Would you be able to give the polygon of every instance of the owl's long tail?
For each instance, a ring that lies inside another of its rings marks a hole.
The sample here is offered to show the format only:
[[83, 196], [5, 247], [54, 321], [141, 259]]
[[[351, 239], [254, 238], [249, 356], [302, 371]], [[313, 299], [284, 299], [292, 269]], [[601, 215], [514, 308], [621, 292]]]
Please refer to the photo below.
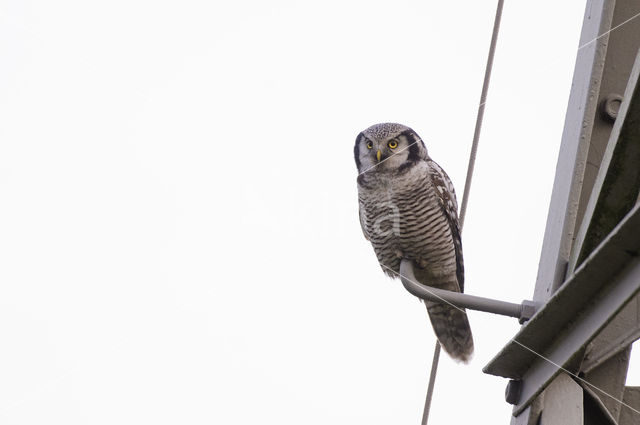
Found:
[[[466, 363], [471, 359], [474, 349], [473, 337], [467, 315], [465, 310], [446, 303], [438, 303], [425, 300], [425, 304], [436, 336], [442, 347], [452, 358]], [[459, 292], [459, 287], [455, 275], [449, 279], [443, 281], [438, 278], [438, 283], [434, 285], [432, 279], [421, 278], [420, 273], [421, 269], [416, 269], [416, 276], [420, 282], [429, 281], [430, 286], [435, 286], [439, 288]]]
[[437, 338], [444, 349], [452, 358], [466, 363], [470, 360], [474, 350], [473, 337], [466, 312], [450, 305], [425, 301], [430, 320]]

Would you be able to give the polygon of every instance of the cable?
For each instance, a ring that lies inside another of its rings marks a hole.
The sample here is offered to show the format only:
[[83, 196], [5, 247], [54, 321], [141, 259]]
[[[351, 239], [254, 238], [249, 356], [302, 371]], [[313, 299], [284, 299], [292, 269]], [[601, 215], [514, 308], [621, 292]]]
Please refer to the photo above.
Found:
[[490, 79], [500, 23], [504, 0], [499, 0], [498, 2], [494, 24], [492, 37], [486, 66], [484, 79], [480, 102], [478, 109], [474, 134], [470, 155], [464, 190], [460, 212], [459, 222], [461, 231], [463, 227], [472, 179], [479, 140]]
[[[493, 63], [499, 30], [504, 0], [498, 0], [491, 41], [486, 65], [483, 86], [477, 114], [473, 140], [469, 160], [459, 217], [460, 232], [462, 232], [473, 174], [477, 151], [484, 113], [484, 109], [486, 101]], [[421, 425], [427, 425], [439, 360], [440, 352], [441, 348], [440, 343], [436, 341], [427, 392]]]
[[439, 360], [441, 348], [440, 343], [436, 340], [433, 357], [431, 371], [428, 386], [423, 415], [422, 421], [421, 425], [427, 425], [432, 397]]

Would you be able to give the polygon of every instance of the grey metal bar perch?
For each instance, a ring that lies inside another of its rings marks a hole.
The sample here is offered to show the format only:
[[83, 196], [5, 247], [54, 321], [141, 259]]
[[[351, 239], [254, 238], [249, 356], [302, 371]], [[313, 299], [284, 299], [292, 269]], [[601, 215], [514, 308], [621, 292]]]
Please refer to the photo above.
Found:
[[531, 318], [536, 311], [536, 307], [533, 301], [526, 300], [519, 304], [497, 300], [435, 288], [420, 284], [416, 279], [414, 273], [412, 263], [406, 260], [402, 260], [400, 267], [400, 278], [405, 288], [413, 295], [424, 300], [443, 303], [449, 303], [460, 308], [465, 308], [518, 318], [520, 323], [523, 323]]

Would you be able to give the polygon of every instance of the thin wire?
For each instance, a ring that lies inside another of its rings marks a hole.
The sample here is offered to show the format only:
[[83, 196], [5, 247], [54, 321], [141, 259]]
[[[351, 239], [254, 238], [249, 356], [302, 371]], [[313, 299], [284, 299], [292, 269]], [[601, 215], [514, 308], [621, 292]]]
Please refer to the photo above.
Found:
[[478, 109], [474, 134], [469, 160], [468, 167], [460, 211], [459, 221], [461, 230], [463, 227], [469, 195], [471, 186], [474, 168], [485, 108], [496, 46], [499, 30], [504, 0], [499, 0], [497, 7], [492, 36], [486, 67], [480, 102]]
[[[477, 114], [473, 140], [469, 160], [461, 206], [459, 216], [459, 222], [460, 232], [462, 232], [472, 180], [480, 135], [491, 74], [499, 30], [504, 0], [498, 0], [495, 17], [491, 41], [486, 65], [483, 85]], [[422, 421], [422, 425], [427, 425], [438, 366], [441, 348], [440, 343], [436, 341], [424, 409]]]
[[438, 340], [436, 340], [430, 375], [429, 380], [426, 397], [422, 420], [421, 425], [427, 425], [429, 416], [431, 403], [432, 399], [439, 361], [440, 356], [441, 346]]
[[441, 348], [440, 343], [436, 340], [433, 357], [431, 371], [427, 392], [424, 409], [422, 421], [421, 425], [427, 425], [432, 397], [439, 360]]

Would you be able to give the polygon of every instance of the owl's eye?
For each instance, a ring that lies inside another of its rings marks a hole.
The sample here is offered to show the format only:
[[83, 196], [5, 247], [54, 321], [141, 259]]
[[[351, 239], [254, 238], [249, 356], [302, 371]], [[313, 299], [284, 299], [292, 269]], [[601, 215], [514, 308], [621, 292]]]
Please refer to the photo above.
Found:
[[393, 149], [397, 148], [398, 144], [399, 143], [395, 140], [392, 140], [391, 142], [390, 140], [388, 144], [389, 148]]
[[368, 149], [372, 149], [373, 145], [371, 141], [368, 141], [366, 145]]

